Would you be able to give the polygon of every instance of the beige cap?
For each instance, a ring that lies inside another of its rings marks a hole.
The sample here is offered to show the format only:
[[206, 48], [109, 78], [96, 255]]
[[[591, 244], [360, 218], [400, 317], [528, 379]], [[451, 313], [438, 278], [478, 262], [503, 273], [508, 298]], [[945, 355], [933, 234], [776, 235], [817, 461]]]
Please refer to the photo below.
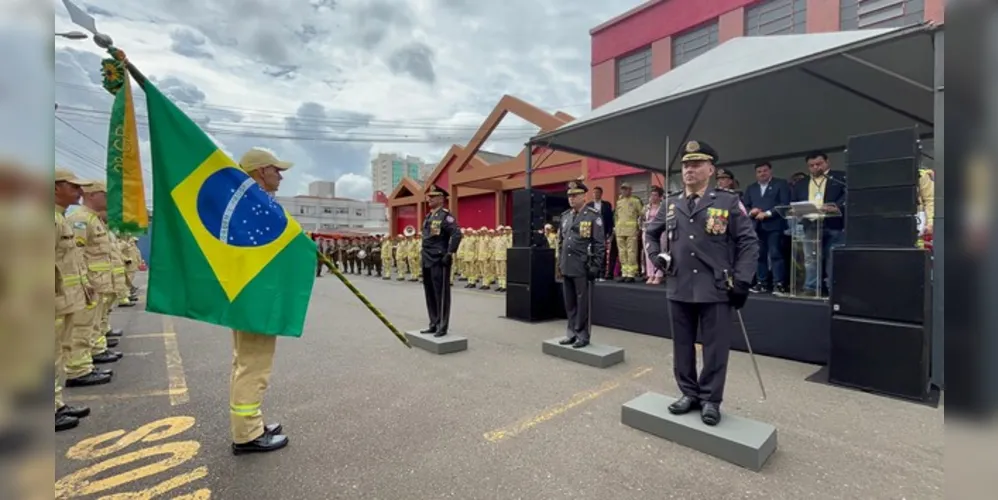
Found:
[[92, 183], [83, 187], [83, 191], [86, 193], [90, 193], [107, 192], [106, 183], [99, 181], [93, 181]]
[[94, 182], [78, 178], [73, 172], [63, 168], [56, 168], [54, 174], [54, 182], [67, 182], [79, 186], [89, 186]]
[[239, 162], [240, 167], [247, 172], [251, 172], [257, 169], [269, 166], [273, 166], [281, 170], [287, 170], [293, 166], [293, 163], [279, 160], [273, 152], [267, 149], [258, 147], [252, 148], [243, 155]]

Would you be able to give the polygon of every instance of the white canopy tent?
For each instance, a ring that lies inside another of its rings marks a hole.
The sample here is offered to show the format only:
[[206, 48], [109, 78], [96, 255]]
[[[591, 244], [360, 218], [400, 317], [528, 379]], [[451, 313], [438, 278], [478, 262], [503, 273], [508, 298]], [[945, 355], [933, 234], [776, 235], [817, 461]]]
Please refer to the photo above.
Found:
[[738, 165], [802, 155], [811, 150], [842, 150], [849, 136], [917, 126], [922, 137], [931, 136], [934, 126], [934, 64], [933, 27], [924, 24], [898, 29], [850, 31], [832, 33], [735, 38], [551, 132], [533, 137], [531, 144], [662, 172], [678, 158], [679, 151], [689, 138], [707, 142], [719, 152], [719, 165]]

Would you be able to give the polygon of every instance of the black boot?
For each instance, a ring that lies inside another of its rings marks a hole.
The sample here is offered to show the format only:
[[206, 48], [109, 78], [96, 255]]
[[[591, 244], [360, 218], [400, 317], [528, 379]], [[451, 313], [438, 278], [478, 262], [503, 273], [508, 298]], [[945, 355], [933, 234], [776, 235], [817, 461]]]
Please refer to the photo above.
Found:
[[718, 403], [708, 402], [702, 403], [701, 415], [701, 419], [704, 424], [710, 426], [715, 426], [721, 421], [721, 415]]
[[251, 453], [264, 453], [278, 450], [287, 446], [289, 441], [286, 435], [278, 434], [270, 434], [265, 431], [263, 435], [256, 439], [247, 443], [239, 444], [233, 443], [231, 448], [234, 455], [239, 455]]
[[79, 419], [89, 416], [91, 412], [90, 408], [84, 405], [74, 406], [64, 405], [56, 411], [57, 420], [60, 415], [67, 415]]
[[425, 329], [419, 331], [421, 332], [418, 333], [425, 334], [432, 334], [437, 333], [437, 327], [432, 325], [431, 326]]
[[65, 381], [65, 387], [79, 387], [99, 385], [105, 384], [111, 382], [111, 376], [100, 373], [96, 371], [93, 371], [88, 374], [80, 377], [70, 378]]
[[561, 345], [570, 345], [575, 343], [576, 341], [576, 337], [574, 336], [570, 336], [572, 337], [567, 337], [558, 342]]
[[70, 415], [55, 413], [55, 432], [59, 432], [72, 429], [79, 425], [79, 419]]
[[668, 407], [669, 412], [675, 415], [679, 415], [687, 413], [699, 405], [699, 401], [692, 397], [684, 395]]

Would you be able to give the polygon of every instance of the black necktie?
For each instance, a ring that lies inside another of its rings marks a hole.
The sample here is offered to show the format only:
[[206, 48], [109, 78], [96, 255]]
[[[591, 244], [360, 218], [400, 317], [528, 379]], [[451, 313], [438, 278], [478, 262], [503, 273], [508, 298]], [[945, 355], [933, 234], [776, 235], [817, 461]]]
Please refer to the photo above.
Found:
[[699, 196], [695, 194], [689, 196], [688, 201], [688, 209], [691, 214], [695, 209]]

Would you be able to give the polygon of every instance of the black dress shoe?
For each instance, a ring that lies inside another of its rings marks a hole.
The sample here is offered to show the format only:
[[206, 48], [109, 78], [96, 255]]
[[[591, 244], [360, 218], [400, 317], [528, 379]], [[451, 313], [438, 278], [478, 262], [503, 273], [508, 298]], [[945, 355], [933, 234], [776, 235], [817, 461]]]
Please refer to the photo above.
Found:
[[123, 336], [123, 330], [119, 329], [112, 329], [107, 332], [105, 332], [105, 336], [108, 337], [119, 337]]
[[715, 426], [720, 422], [721, 416], [718, 403], [709, 402], [702, 402], [701, 419], [704, 424], [710, 426]]
[[68, 430], [77, 427], [79, 424], [79, 419], [70, 415], [60, 414], [56, 413], [55, 418], [55, 431], [58, 432]]
[[64, 405], [56, 411], [56, 415], [57, 419], [61, 415], [67, 415], [79, 419], [89, 416], [91, 412], [90, 408], [84, 405], [74, 406]]
[[109, 352], [105, 352], [100, 354], [92, 356], [92, 362], [95, 364], [104, 364], [117, 362], [121, 358]]
[[65, 382], [65, 387], [79, 387], [99, 385], [109, 383], [112, 376], [93, 371], [88, 374], [80, 377], [67, 379]]
[[278, 435], [282, 433], [283, 429], [282, 424], [278, 423], [274, 423], [272, 424], [268, 424], [264, 426], [264, 430], [265, 434]]
[[419, 333], [424, 334], [432, 334], [437, 332], [437, 328], [432, 326], [430, 327], [419, 331]]
[[570, 337], [566, 337], [566, 338], [559, 341], [560, 346], [561, 345], [570, 345], [575, 343], [576, 342], [576, 338], [577, 337], [574, 336]]
[[439, 338], [447, 335], [448, 333], [446, 329], [441, 329], [435, 333], [434, 334], [433, 336], [437, 338]]
[[106, 368], [103, 368], [95, 366], [93, 372], [102, 375], [106, 375], [112, 377], [113, 377], [114, 373], [114, 371], [110, 369]]
[[684, 395], [668, 407], [669, 412], [675, 415], [679, 415], [687, 413], [699, 405], [698, 400], [689, 396]]
[[106, 345], [110, 348], [117, 347], [120, 341], [116, 338], [108, 338], [106, 341]]
[[588, 340], [582, 340], [580, 339], [573, 343], [572, 347], [576, 349], [582, 348], [587, 346], [590, 344]]
[[250, 453], [264, 453], [278, 450], [287, 446], [288, 442], [287, 436], [280, 434], [268, 434], [266, 432], [258, 438], [247, 443], [239, 444], [232, 443], [232, 454], [239, 455]]

